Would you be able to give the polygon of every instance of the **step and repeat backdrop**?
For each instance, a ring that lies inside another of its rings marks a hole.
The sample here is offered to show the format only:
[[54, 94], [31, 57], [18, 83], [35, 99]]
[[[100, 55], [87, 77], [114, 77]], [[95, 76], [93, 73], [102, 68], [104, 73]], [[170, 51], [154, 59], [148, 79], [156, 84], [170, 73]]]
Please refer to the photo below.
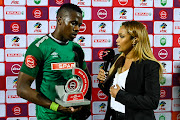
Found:
[[[116, 40], [119, 27], [120, 27], [122, 22], [132, 20], [140, 21], [144, 24], [148, 31], [152, 50], [156, 58], [162, 63], [166, 70], [163, 76], [163, 80], [160, 81], [161, 89], [161, 99], [158, 108], [155, 110], [156, 120], [180, 120], [180, 0], [0, 0], [0, 120], [36, 120], [35, 109], [35, 104], [29, 102], [19, 97], [16, 92], [17, 78], [19, 72], [23, 61], [26, 50], [31, 43], [37, 38], [49, 33], [53, 32], [56, 26], [56, 13], [58, 8], [64, 3], [74, 3], [81, 7], [83, 11], [83, 23], [77, 36], [74, 41], [81, 45], [85, 53], [85, 59], [92, 77], [92, 104], [90, 120], [103, 120], [107, 106], [107, 97], [98, 87], [97, 75], [103, 63], [102, 57], [102, 53], [105, 48], [112, 48], [117, 52]], [[31, 88], [35, 89], [35, 83], [33, 83]]]

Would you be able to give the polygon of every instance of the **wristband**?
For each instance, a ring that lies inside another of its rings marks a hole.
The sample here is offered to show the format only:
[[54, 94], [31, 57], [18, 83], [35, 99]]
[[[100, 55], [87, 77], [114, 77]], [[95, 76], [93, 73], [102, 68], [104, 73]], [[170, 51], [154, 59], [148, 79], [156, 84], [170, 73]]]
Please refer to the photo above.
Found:
[[54, 111], [57, 111], [59, 106], [60, 105], [54, 102], [52, 102], [50, 106], [50, 109]]

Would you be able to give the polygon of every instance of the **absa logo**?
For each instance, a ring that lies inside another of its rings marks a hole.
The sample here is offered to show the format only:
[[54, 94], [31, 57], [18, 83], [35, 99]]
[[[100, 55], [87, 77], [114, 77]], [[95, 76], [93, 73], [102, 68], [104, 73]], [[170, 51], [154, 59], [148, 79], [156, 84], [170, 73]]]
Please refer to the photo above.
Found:
[[167, 58], [168, 54], [168, 53], [165, 49], [161, 49], [158, 53], [158, 56], [162, 59], [163, 59]]
[[13, 107], [12, 110], [13, 114], [16, 115], [20, 115], [22, 112], [22, 110], [20, 106], [17, 105]]
[[19, 32], [20, 30], [20, 25], [17, 23], [12, 23], [11, 26], [11, 30], [14, 32]]
[[162, 9], [159, 13], [160, 18], [162, 19], [166, 19], [168, 15], [167, 11], [163, 10]]
[[36, 18], [41, 18], [42, 17], [42, 13], [41, 9], [35, 8], [33, 11], [33, 16]]
[[104, 9], [99, 9], [97, 13], [98, 17], [101, 19], [103, 19], [107, 17], [107, 11]]
[[166, 90], [162, 89], [160, 91], [160, 97], [162, 98], [166, 97]]
[[12, 73], [16, 74], [20, 74], [19, 73], [21, 66], [18, 64], [14, 64], [11, 68]]

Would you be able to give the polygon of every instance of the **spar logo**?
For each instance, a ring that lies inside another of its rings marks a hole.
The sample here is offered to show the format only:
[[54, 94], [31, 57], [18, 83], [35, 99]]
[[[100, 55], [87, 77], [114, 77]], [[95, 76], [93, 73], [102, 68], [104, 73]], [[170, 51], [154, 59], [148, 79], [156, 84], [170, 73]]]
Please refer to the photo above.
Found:
[[105, 23], [101, 23], [98, 27], [99, 27], [99, 32], [106, 32], [106, 28], [105, 30], [106, 24]]
[[127, 16], [125, 16], [127, 12], [125, 9], [123, 9], [119, 12], [120, 16], [120, 19], [127, 19]]
[[165, 101], [161, 101], [159, 105], [160, 106], [159, 110], [165, 110], [166, 101], [165, 103]]
[[33, 14], [34, 18], [41, 18], [43, 13], [42, 14], [42, 10], [38, 8], [36, 8], [33, 10]]
[[167, 24], [166, 23], [162, 23], [160, 26], [161, 30], [159, 31], [165, 33], [168, 31], [166, 30]]
[[100, 50], [98, 53], [99, 60], [100, 59], [104, 59], [102, 58], [108, 54], [108, 51]]
[[84, 36], [80, 36], [78, 39], [78, 44], [82, 46], [85, 46], [84, 40], [85, 42], [85, 37]]
[[84, 32], [86, 29], [86, 25], [87, 24], [83, 23], [82, 24], [80, 27], [79, 33], [80, 32]]
[[24, 11], [6, 11], [6, 15], [24, 15]]
[[22, 108], [19, 106], [17, 105], [13, 107], [12, 110], [13, 114], [16, 115], [20, 115], [22, 112]]
[[34, 28], [35, 28], [34, 32], [40, 32], [38, 33], [42, 32], [42, 29], [40, 29], [42, 25], [40, 22], [36, 22], [38, 23], [34, 24]]
[[107, 96], [101, 91], [103, 90], [99, 90], [98, 94], [98, 98], [101, 99], [106, 99]]
[[85, 2], [82, 0], [78, 0], [77, 6], [78, 5], [85, 5]]
[[136, 11], [135, 16], [151, 16], [152, 14], [153, 13], [143, 12], [137, 12]]
[[13, 80], [13, 88], [17, 88], [17, 82], [18, 78], [17, 78]]
[[12, 32], [19, 32], [20, 30], [20, 25], [17, 23], [12, 23], [10, 27], [11, 27]]
[[99, 106], [99, 112], [106, 112], [105, 108], [106, 106], [106, 104], [105, 103], [101, 103]]
[[14, 0], [10, 3], [13, 4], [19, 4], [19, 1], [16, 1]]
[[13, 37], [11, 41], [13, 42], [12, 45], [13, 46], [20, 46], [20, 43], [18, 43], [20, 39], [18, 36], [15, 36], [14, 39]]
[[64, 0], [55, 0], [56, 4], [60, 5], [63, 4]]
[[161, 10], [159, 13], [160, 18], [162, 19], [166, 19], [168, 15], [168, 12], [164, 10]]
[[166, 45], [166, 37], [161, 37], [160, 39], [160, 43], [162, 46]]
[[14, 74], [19, 74], [19, 73], [21, 66], [18, 64], [14, 64], [11, 68], [11, 72]]
[[123, 6], [127, 5], [128, 1], [129, 0], [118, 0], [119, 4]]
[[103, 19], [107, 17], [107, 11], [104, 9], [99, 9], [97, 13], [97, 16], [101, 19]]
[[159, 117], [159, 120], [166, 120], [165, 116], [161, 114]]
[[161, 0], [161, 4], [162, 6], [166, 6], [167, 2], [167, 0]]
[[163, 59], [167, 58], [168, 54], [168, 53], [165, 49], [161, 49], [158, 53], [158, 56], [162, 59]]
[[36, 4], [40, 4], [41, 2], [41, 0], [34, 0], [35, 5]]
[[75, 62], [66, 62], [64, 63], [51, 63], [51, 70], [68, 70], [74, 68], [76, 66]]
[[141, 1], [140, 6], [147, 6], [147, 2], [146, 1], [148, 0], [139, 0]]
[[109, 39], [94, 39], [94, 43], [108, 43], [112, 41]]
[[162, 98], [166, 97], [167, 93], [166, 90], [161, 88], [160, 93], [160, 97]]

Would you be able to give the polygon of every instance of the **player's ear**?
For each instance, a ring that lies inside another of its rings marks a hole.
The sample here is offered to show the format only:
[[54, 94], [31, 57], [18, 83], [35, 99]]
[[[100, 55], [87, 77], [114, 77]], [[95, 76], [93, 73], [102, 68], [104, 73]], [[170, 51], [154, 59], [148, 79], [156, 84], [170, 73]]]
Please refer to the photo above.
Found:
[[62, 17], [58, 17], [57, 20], [57, 24], [60, 25], [62, 24]]

